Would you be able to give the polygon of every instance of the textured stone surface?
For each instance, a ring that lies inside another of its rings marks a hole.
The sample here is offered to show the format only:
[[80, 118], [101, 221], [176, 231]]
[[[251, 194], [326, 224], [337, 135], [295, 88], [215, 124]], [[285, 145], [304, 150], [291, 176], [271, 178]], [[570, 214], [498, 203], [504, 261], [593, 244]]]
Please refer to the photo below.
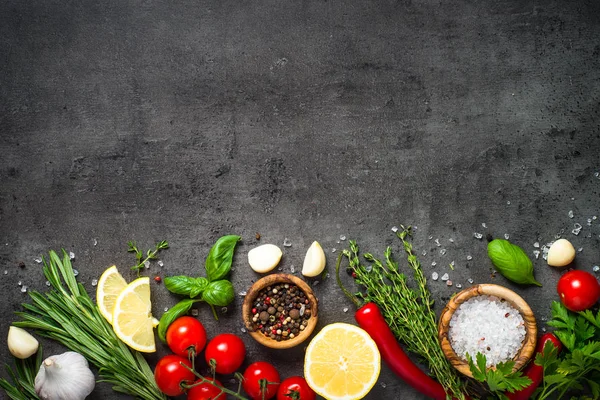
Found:
[[[339, 235], [358, 240], [364, 249], [380, 254], [389, 243], [404, 261], [390, 228], [401, 223], [416, 225], [414, 245], [427, 272], [449, 273], [453, 284], [496, 282], [515, 290], [531, 304], [542, 328], [560, 272], [533, 257], [534, 242], [547, 243], [560, 234], [572, 241], [577, 250], [576, 267], [590, 271], [599, 262], [600, 220], [586, 221], [599, 213], [600, 128], [600, 6], [598, 2], [522, 1], [447, 2], [433, 1], [258, 1], [154, 2], [144, 1], [82, 2], [14, 0], [0, 3], [0, 245], [1, 338], [27, 296], [19, 291], [18, 280], [32, 289], [47, 289], [35, 258], [51, 249], [73, 250], [80, 281], [93, 292], [91, 281], [113, 263], [125, 272], [134, 259], [126, 250], [129, 239], [147, 249], [163, 238], [172, 245], [161, 257], [165, 267], [151, 266], [148, 275], [203, 274], [203, 259], [218, 236], [234, 232], [244, 238], [236, 254], [232, 279], [239, 293], [259, 277], [246, 265], [246, 251], [261, 242], [281, 245], [287, 237], [293, 246], [283, 248], [282, 271], [300, 270], [305, 251], [314, 239], [323, 244], [331, 272], [338, 252], [348, 244]], [[520, 288], [497, 276], [492, 279], [485, 241], [472, 237], [474, 232], [502, 237], [507, 234], [534, 258], [536, 276], [544, 288]], [[198, 307], [211, 337], [220, 332], [239, 332], [249, 347], [247, 362], [271, 359], [285, 376], [302, 373], [303, 348], [277, 352], [258, 347], [241, 330], [241, 296], [216, 323], [205, 306]], [[320, 326], [337, 321], [353, 322], [353, 307], [330, 277], [314, 287], [322, 308]], [[384, 367], [378, 384], [368, 398], [422, 398]], [[153, 285], [153, 303], [157, 316], [178, 300], [161, 285]], [[439, 280], [430, 282], [438, 311], [456, 289]], [[99, 384], [91, 399], [118, 398], [107, 385]], [[1, 362], [10, 361], [6, 346], [0, 346]], [[63, 349], [47, 342], [47, 355]], [[576, 222], [584, 227], [579, 235], [570, 234]]]

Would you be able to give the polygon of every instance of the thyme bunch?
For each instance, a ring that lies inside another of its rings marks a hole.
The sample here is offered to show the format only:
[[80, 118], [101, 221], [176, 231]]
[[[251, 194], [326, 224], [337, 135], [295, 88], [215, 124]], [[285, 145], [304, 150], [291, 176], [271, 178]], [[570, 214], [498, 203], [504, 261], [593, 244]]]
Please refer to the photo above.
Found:
[[395, 234], [402, 242], [417, 288], [409, 288], [406, 275], [400, 272], [398, 263], [393, 260], [391, 246], [384, 251], [384, 261], [377, 259], [370, 253], [364, 253], [362, 257], [370, 263], [364, 266], [359, 255], [359, 247], [355, 241], [349, 241], [350, 248], [343, 251], [343, 255], [348, 258], [349, 264], [348, 268], [357, 283], [367, 290], [363, 293], [355, 293], [356, 296], [366, 302], [374, 302], [380, 308], [387, 323], [397, 339], [405, 345], [408, 351], [416, 354], [426, 362], [431, 372], [450, 396], [464, 400], [464, 385], [453, 368], [445, 357], [438, 343], [436, 316], [433, 310], [433, 302], [419, 261], [413, 252], [412, 245], [407, 239], [411, 236], [411, 227], [403, 227]]

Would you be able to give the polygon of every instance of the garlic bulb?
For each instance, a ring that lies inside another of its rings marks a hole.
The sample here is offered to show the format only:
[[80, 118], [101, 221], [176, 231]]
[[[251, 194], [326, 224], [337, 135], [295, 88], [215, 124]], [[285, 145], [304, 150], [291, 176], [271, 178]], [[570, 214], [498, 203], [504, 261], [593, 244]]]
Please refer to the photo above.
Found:
[[51, 356], [44, 360], [35, 379], [35, 391], [42, 400], [83, 400], [92, 392], [95, 386], [95, 376], [89, 368], [87, 360], [80, 354], [75, 352], [67, 352], [62, 354]]
[[14, 326], [10, 326], [7, 339], [7, 342], [10, 353], [14, 356], [20, 359], [25, 359], [31, 356], [37, 352], [39, 347], [39, 342], [30, 334], [25, 330]]

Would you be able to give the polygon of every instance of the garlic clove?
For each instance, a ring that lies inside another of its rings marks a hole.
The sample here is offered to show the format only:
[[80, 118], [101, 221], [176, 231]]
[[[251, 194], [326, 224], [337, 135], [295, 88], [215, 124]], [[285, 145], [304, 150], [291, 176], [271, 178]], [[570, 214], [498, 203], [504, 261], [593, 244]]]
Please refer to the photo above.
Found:
[[17, 358], [21, 359], [25, 359], [36, 353], [39, 347], [39, 342], [30, 334], [25, 330], [21, 328], [13, 326], [10, 326], [7, 339], [7, 342], [10, 353]]
[[316, 241], [314, 241], [307, 251], [304, 261], [303, 265], [302, 274], [308, 277], [313, 277], [317, 276], [322, 273], [325, 267], [326, 263], [326, 259], [325, 254], [320, 244]]
[[556, 267], [563, 267], [568, 265], [574, 260], [576, 253], [575, 249], [569, 241], [565, 239], [559, 239], [552, 244], [548, 251], [547, 259], [548, 265]]
[[281, 259], [282, 255], [282, 251], [278, 246], [271, 244], [265, 244], [252, 249], [248, 253], [248, 261], [250, 266], [255, 272], [264, 273], [271, 271], [277, 266]]

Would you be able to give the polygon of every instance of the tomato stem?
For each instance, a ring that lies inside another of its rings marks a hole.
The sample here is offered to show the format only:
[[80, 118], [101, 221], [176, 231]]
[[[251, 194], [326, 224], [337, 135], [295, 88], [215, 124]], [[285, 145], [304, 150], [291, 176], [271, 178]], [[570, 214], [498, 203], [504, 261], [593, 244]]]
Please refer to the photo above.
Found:
[[[190, 385], [182, 383], [180, 384], [184, 389], [188, 390], [203, 383], [207, 383], [212, 385], [223, 392], [236, 398], [240, 400], [250, 400], [240, 394], [240, 389], [236, 392], [219, 385], [212, 381], [199, 374], [193, 369], [183, 363], [180, 364], [193, 373], [196, 377], [200, 379], [200, 381], [197, 381]], [[213, 360], [211, 358], [211, 365]], [[212, 370], [212, 364], [211, 367]]]

